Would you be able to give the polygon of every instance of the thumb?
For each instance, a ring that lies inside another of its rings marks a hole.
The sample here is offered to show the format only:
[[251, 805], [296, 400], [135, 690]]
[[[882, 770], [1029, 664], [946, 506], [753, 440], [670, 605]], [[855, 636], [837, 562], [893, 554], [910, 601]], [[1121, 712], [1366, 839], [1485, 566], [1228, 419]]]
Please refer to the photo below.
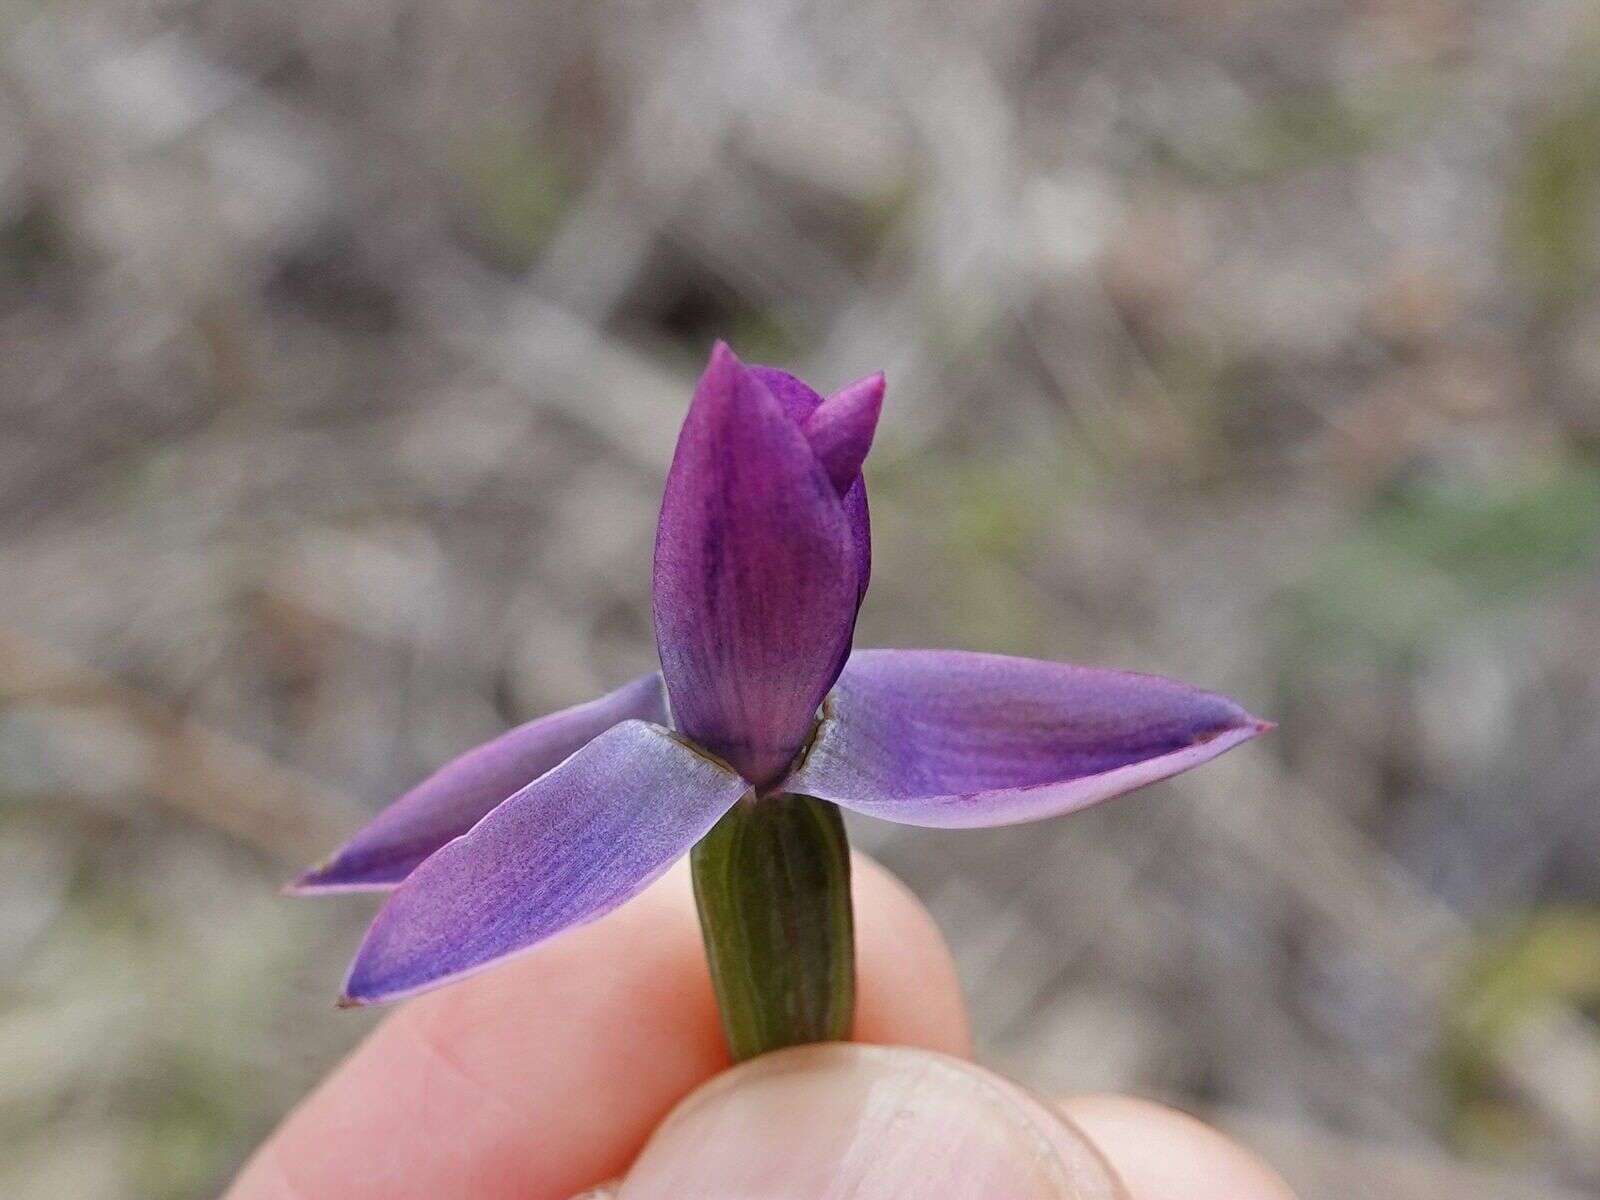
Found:
[[594, 1194], [624, 1200], [810, 1200], [820, 1196], [847, 1196], [854, 1200], [1121, 1200], [1128, 1195], [1104, 1159], [1072, 1125], [1013, 1085], [964, 1061], [918, 1050], [851, 1044], [800, 1047], [760, 1057], [725, 1074], [693, 1093], [661, 1126], [623, 1182]]

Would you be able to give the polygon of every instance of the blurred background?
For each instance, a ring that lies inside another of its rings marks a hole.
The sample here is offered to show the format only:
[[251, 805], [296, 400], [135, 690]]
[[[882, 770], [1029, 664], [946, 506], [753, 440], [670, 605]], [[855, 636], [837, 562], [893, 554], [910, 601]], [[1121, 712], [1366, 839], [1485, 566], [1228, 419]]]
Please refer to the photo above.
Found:
[[986, 1059], [1047, 1090], [1129, 1089], [1191, 1107], [1263, 1150], [1309, 1199], [1566, 1198], [1600, 1195], [1600, 18], [1590, 0], [997, 0], [993, 3], [386, 0], [12, 0], [0, 9], [0, 1053], [0, 1194], [11, 1200], [210, 1197], [279, 1116], [371, 1023], [329, 1004], [372, 903], [284, 901], [276, 886], [434, 765], [513, 722], [586, 698], [654, 664], [647, 598], [652, 527], [675, 431], [712, 338], [830, 388], [883, 367], [890, 401], [870, 467], [877, 559], [859, 643], [971, 647], [1156, 671], [1229, 691], [1282, 727], [1207, 770], [1064, 822], [974, 834], [854, 827], [929, 902], [956, 948]]

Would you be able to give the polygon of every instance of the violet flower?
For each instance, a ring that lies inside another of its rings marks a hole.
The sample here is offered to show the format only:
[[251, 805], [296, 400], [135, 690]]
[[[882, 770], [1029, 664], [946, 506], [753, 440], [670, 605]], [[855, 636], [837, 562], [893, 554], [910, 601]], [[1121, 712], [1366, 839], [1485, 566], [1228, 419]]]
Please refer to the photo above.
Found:
[[655, 548], [653, 612], [661, 669], [600, 699], [523, 724], [450, 763], [395, 802], [329, 861], [296, 881], [297, 892], [396, 888], [372, 924], [348, 976], [346, 1003], [394, 1000], [469, 974], [620, 906], [696, 845], [736, 806], [757, 813], [778, 799], [812, 797], [876, 818], [934, 828], [996, 826], [1069, 813], [1205, 762], [1269, 728], [1228, 698], [1158, 677], [951, 650], [850, 650], [870, 565], [867, 501], [861, 471], [880, 413], [885, 380], [876, 374], [826, 399], [785, 371], [745, 365], [718, 343], [694, 394], [668, 476]]

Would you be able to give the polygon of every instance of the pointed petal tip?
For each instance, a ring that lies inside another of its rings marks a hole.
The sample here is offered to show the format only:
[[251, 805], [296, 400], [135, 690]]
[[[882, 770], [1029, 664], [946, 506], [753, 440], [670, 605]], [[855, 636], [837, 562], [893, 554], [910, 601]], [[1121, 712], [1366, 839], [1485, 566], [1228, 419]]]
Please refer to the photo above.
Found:
[[314, 895], [342, 889], [336, 884], [332, 883], [331, 878], [337, 870], [340, 857], [337, 853], [304, 870], [292, 879], [282, 884], [279, 889], [279, 894], [286, 896], [301, 896]]
[[411, 990], [387, 991], [371, 986], [371, 980], [363, 980], [363, 945], [357, 952], [354, 960], [350, 963], [335, 1001], [335, 1009], [342, 1010], [380, 1006], [411, 995]]
[[691, 401], [691, 410], [703, 406], [719, 414], [722, 420], [732, 420], [750, 404], [749, 392], [752, 388], [766, 390], [756, 373], [740, 359], [727, 342], [719, 339], [714, 344], [705, 366], [697, 381]]
[[[875, 426], [879, 416], [886, 393], [886, 378], [881, 371], [844, 386], [826, 399], [823, 406], [818, 406], [821, 417], [833, 417], [837, 414], [848, 413], [857, 414], [853, 419]], [[819, 414], [815, 412], [808, 421], [819, 419]], [[825, 407], [827, 412], [820, 412]]]
[[375, 893], [392, 891], [401, 880], [396, 879], [362, 878], [347, 874], [342, 877], [343, 865], [339, 857], [335, 857], [305, 871], [279, 888], [279, 894], [292, 897], [308, 897], [356, 893]]
[[1232, 711], [1230, 716], [1221, 723], [1196, 733], [1189, 744], [1195, 748], [1205, 747], [1217, 742], [1226, 742], [1225, 748], [1231, 748], [1275, 730], [1277, 726], [1276, 722], [1257, 717], [1230, 698], [1220, 693], [1197, 690], [1197, 695], [1204, 696], [1220, 702]]
[[840, 394], [849, 393], [864, 401], [881, 404], [886, 394], [886, 375], [881, 369], [841, 389]]
[[320, 894], [333, 890], [324, 884], [325, 875], [335, 866], [335, 859], [329, 859], [303, 871], [292, 879], [281, 884], [278, 890], [281, 896], [300, 897]]

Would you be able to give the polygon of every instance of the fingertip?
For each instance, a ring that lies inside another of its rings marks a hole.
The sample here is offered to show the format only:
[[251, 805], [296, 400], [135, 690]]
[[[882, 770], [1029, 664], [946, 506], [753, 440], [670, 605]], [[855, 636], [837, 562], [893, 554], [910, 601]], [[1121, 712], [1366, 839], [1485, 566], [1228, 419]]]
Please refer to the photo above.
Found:
[[1132, 1200], [1296, 1200], [1283, 1179], [1256, 1155], [1192, 1116], [1160, 1103], [1123, 1096], [1097, 1094], [1070, 1098], [1058, 1105], [1068, 1119], [1098, 1147], [1123, 1179]]
[[834, 1043], [790, 1048], [747, 1061], [694, 1092], [664, 1122], [620, 1186], [621, 1200], [724, 1200], [734, 1196], [780, 1200], [807, 1200], [824, 1195], [869, 1200], [937, 1196], [945, 1200], [988, 1200], [1022, 1196], [1054, 1200], [1128, 1200], [1101, 1155], [1067, 1121], [1013, 1084], [966, 1061], [911, 1048]]
[[[470, 1194], [483, 1200], [563, 1200], [590, 1183], [621, 1172], [662, 1116], [688, 1091], [728, 1065], [685, 868], [681, 866], [617, 912], [470, 979], [408, 1001], [287, 1122], [238, 1182], [233, 1199], [288, 1196], [283, 1180], [292, 1169], [297, 1200], [408, 1200], [412, 1197]], [[873, 862], [855, 858], [859, 994], [858, 1037], [960, 1054], [968, 1049], [967, 1023], [948, 950], [931, 918], [905, 887]]]
[[953, 957], [933, 917], [905, 883], [875, 861], [859, 854], [854, 857], [857, 954], [859, 964], [856, 1039], [863, 1042], [907, 1045], [967, 1058], [972, 1052], [970, 1025]]

